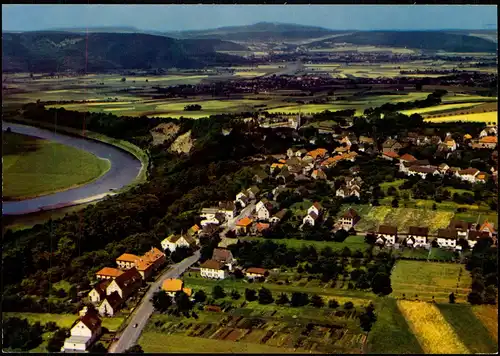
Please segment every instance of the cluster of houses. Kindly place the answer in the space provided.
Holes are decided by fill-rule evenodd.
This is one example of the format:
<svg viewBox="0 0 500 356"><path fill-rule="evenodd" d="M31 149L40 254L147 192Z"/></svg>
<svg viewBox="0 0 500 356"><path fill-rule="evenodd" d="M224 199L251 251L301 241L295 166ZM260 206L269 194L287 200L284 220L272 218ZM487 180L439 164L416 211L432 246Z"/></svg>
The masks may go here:
<svg viewBox="0 0 500 356"><path fill-rule="evenodd" d="M166 258L165 254L153 246L151 249L141 256L125 253L120 256L115 260L118 268L104 267L96 273L96 277L99 281L92 289L88 295L89 300L96 306L96 309L101 316L113 316L123 305L126 300L133 294L161 267L166 263Z"/></svg>

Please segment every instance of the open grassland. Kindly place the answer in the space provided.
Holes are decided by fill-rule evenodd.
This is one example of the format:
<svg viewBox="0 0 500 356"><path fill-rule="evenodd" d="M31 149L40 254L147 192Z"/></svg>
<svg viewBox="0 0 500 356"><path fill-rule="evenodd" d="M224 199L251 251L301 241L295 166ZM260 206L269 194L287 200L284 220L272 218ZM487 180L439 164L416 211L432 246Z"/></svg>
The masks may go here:
<svg viewBox="0 0 500 356"><path fill-rule="evenodd" d="M391 274L391 282L393 290L392 296L400 298L405 294L405 298L417 298L420 300L432 300L433 295L436 302L447 302L449 293L454 292L457 298L456 302L465 302L468 292L470 291L471 279L469 272L465 270L464 266L459 264L443 263L420 261L398 260Z"/></svg>
<svg viewBox="0 0 500 356"><path fill-rule="evenodd" d="M269 239L261 237L251 237L241 238L238 240L247 241L257 241L262 242L268 240L272 241L279 244L285 244L288 248L292 248L299 249L304 246L311 246L315 247L318 251L325 247L329 247L335 251L341 251L345 247L347 247L353 252L357 250L363 252L371 246L364 241L364 236L348 236L344 242L324 241L314 241L294 239L287 238L279 239Z"/></svg>
<svg viewBox="0 0 500 356"><path fill-rule="evenodd" d="M110 168L109 160L99 158L92 154L72 147L33 137L11 133L3 132L3 147L3 199L17 200L49 194L56 191L64 190L91 182L107 172Z"/></svg>
<svg viewBox="0 0 500 356"><path fill-rule="evenodd" d="M487 329L489 334L497 345L498 343L498 306L480 305L477 306L473 306L472 310L475 315L482 323Z"/></svg>
<svg viewBox="0 0 500 356"><path fill-rule="evenodd" d="M31 323L39 322L43 325L50 321L55 322L59 327L64 328L70 328L73 324L78 318L78 315L68 314L35 313L28 313L20 312L22 313L12 312L5 312L1 314L4 317L12 317L25 318ZM118 329L122 323L124 319L123 317L111 317L107 318L102 318L102 326L107 328L109 331L114 331Z"/></svg>
<svg viewBox="0 0 500 356"><path fill-rule="evenodd" d="M446 116L440 117L426 118L425 121L430 122L461 122L459 121L466 122L483 122L487 124L492 124L490 123L498 124L498 111L491 111L493 112L477 113L466 114L460 115Z"/></svg>
<svg viewBox="0 0 500 356"><path fill-rule="evenodd" d="M228 341L224 340L209 339L179 335L166 335L158 332L148 331L142 334L139 340L139 345L141 345L145 353L250 353L255 354L278 353L294 353L293 349L287 349L253 343Z"/></svg>
<svg viewBox="0 0 500 356"><path fill-rule="evenodd" d="M455 333L470 352L474 354L479 353L494 353L498 351L498 345L483 323L478 318L474 313L473 306L466 305L446 304L437 304L438 308L448 324L452 327ZM495 316L498 317L498 316L495 312Z"/></svg>
<svg viewBox="0 0 500 356"><path fill-rule="evenodd" d="M389 206L382 206L356 205L352 208L356 210L361 217L360 221L355 225L355 229L359 231L368 231L373 229L377 229L379 225L396 225L398 228L398 232L407 232L410 226L427 226L433 232L440 228L448 227L449 221L453 218L454 212L411 208L393 208ZM344 205L339 213L342 214L352 205Z"/></svg>
<svg viewBox="0 0 500 356"><path fill-rule="evenodd" d="M424 352L415 336L412 332L408 323L398 307L396 299L388 298L383 298L376 305L376 311L377 319L368 337L368 352L376 354L419 354Z"/></svg>
<svg viewBox="0 0 500 356"><path fill-rule="evenodd" d="M459 337L440 312L436 305L430 303L426 303L402 300L398 300L398 306L407 321L425 353L436 354L454 354L452 353L466 354L470 353L469 349L462 343Z"/></svg>

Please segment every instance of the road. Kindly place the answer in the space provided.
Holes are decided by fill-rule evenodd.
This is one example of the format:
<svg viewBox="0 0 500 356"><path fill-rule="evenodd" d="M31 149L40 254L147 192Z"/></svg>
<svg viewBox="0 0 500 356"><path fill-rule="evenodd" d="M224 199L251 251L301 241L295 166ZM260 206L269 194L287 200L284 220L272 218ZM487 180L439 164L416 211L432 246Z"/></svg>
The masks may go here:
<svg viewBox="0 0 500 356"><path fill-rule="evenodd" d="M19 124L9 123L2 120L2 130L5 131L10 128L12 132L37 137L70 146L90 152L100 158L107 159L112 163L109 171L96 180L85 185L71 189L31 199L16 201L2 202L2 211L3 215L21 215L39 211L41 207L46 210L75 205L83 201L99 199L103 196L111 193L109 189L118 189L131 183L138 175L141 169L141 162L132 155L114 146L93 140L57 133L50 130Z"/></svg>
<svg viewBox="0 0 500 356"><path fill-rule="evenodd" d="M231 244L237 242L237 239L231 238L226 238L226 233L230 230L235 229L236 222L242 218L251 215L251 214L255 208L256 203L257 202L253 201L242 210L239 215L225 223L225 227L220 233L221 241L218 246L221 247L226 247Z"/></svg>
<svg viewBox="0 0 500 356"><path fill-rule="evenodd" d="M110 353L122 353L127 349L136 344L142 331L153 312L154 308L150 300L155 292L159 290L164 280L168 278L177 278L192 265L197 262L200 256L200 252L198 249L194 255L174 265L154 282L144 296L138 307L137 306L129 321L127 326L119 336L119 340L111 345L108 351ZM134 323L138 325L136 328L133 327Z"/></svg>

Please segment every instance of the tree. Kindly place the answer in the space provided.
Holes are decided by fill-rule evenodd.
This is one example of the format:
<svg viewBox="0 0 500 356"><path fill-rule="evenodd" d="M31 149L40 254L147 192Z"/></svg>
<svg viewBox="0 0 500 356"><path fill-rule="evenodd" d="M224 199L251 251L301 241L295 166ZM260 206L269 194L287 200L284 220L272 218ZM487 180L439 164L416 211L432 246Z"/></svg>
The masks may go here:
<svg viewBox="0 0 500 356"><path fill-rule="evenodd" d="M399 207L399 203L398 198L397 200L396 198L392 200L391 204L393 208L397 208Z"/></svg>
<svg viewBox="0 0 500 356"><path fill-rule="evenodd" d="M261 287L258 293L258 296L259 304L269 304L273 302L274 300L272 294L270 290L264 287Z"/></svg>
<svg viewBox="0 0 500 356"><path fill-rule="evenodd" d="M475 291L471 291L468 295L467 299L470 304L474 305L478 305L483 303L483 296L479 293Z"/></svg>
<svg viewBox="0 0 500 356"><path fill-rule="evenodd" d="M190 299L188 295L183 291L177 291L174 298L177 310L180 312L185 312L189 311L192 307L192 304Z"/></svg>
<svg viewBox="0 0 500 356"><path fill-rule="evenodd" d="M484 303L494 305L497 303L497 288L494 286L496 285L488 285L485 290L484 295Z"/></svg>
<svg viewBox="0 0 500 356"><path fill-rule="evenodd" d="M372 303L370 301L370 304L365 308L365 312L359 316L361 329L362 328L365 332L369 332L371 329L372 325L377 319L376 315L374 313L374 309L375 309Z"/></svg>
<svg viewBox="0 0 500 356"><path fill-rule="evenodd" d="M365 236L365 242L371 245L374 245L376 241L376 235L373 233L367 233Z"/></svg>
<svg viewBox="0 0 500 356"><path fill-rule="evenodd" d="M27 319L22 319L15 317L3 319L3 347L6 348L19 349L24 351L29 350L39 345L42 341L43 328L39 322L32 325L30 325Z"/></svg>
<svg viewBox="0 0 500 356"><path fill-rule="evenodd" d="M99 342L95 344L89 349L90 353L98 353L102 354L103 353L107 353L107 350L105 346L100 342Z"/></svg>
<svg viewBox="0 0 500 356"><path fill-rule="evenodd" d="M237 300L241 297L240 293L236 290L232 290L231 293L231 297L233 300Z"/></svg>
<svg viewBox="0 0 500 356"><path fill-rule="evenodd" d="M388 274L379 272L374 275L371 285L372 285L372 291L376 294L383 295L387 295L393 292L392 291L392 290L390 278Z"/></svg>
<svg viewBox="0 0 500 356"><path fill-rule="evenodd" d="M69 335L69 333L67 329L63 328L64 329L58 329L52 336L48 341L47 346L47 350L50 352L60 352L65 340Z"/></svg>
<svg viewBox="0 0 500 356"><path fill-rule="evenodd" d="M449 294L449 303L454 304L455 302L456 297L455 296L453 292Z"/></svg>
<svg viewBox="0 0 500 356"><path fill-rule="evenodd" d="M291 301L290 303L292 307L298 307L307 305L309 303L309 299L307 294L305 293L297 292L293 292L292 294Z"/></svg>
<svg viewBox="0 0 500 356"><path fill-rule="evenodd" d="M172 299L164 290L160 290L160 291L154 293L152 299L152 303L155 310L162 312L166 311L173 303Z"/></svg>
<svg viewBox="0 0 500 356"><path fill-rule="evenodd" d="M335 299L330 299L328 302L328 307L332 309L334 309L338 308L339 304Z"/></svg>
<svg viewBox="0 0 500 356"><path fill-rule="evenodd" d="M275 303L278 305L282 305L287 304L289 303L289 299L287 295L288 294L283 293L282 292L278 298Z"/></svg>
<svg viewBox="0 0 500 356"><path fill-rule="evenodd" d="M315 294L311 297L310 302L310 304L318 308L320 308L324 306L324 301L322 297L316 294Z"/></svg>
<svg viewBox="0 0 500 356"><path fill-rule="evenodd" d="M437 208L437 207L436 203L433 203L432 208L432 210L436 210Z"/></svg>
<svg viewBox="0 0 500 356"><path fill-rule="evenodd" d="M198 290L194 295L194 299L196 303L202 303L206 301L206 295L204 291L202 290Z"/></svg>
<svg viewBox="0 0 500 356"><path fill-rule="evenodd" d="M348 310L352 309L354 305L353 304L351 301L349 301L345 303L344 306L345 309Z"/></svg>
<svg viewBox="0 0 500 356"><path fill-rule="evenodd" d="M257 300L257 294L255 290L246 288L245 291L245 299L250 302L253 301Z"/></svg>
<svg viewBox="0 0 500 356"><path fill-rule="evenodd" d="M133 345L133 346L129 348L124 351L125 354L134 353L145 353L140 345Z"/></svg>
<svg viewBox="0 0 500 356"><path fill-rule="evenodd" d="M58 328L57 324L55 322L51 321L50 321L45 324L45 330L49 332L53 332L57 330Z"/></svg>
<svg viewBox="0 0 500 356"><path fill-rule="evenodd" d="M123 76L121 79L121 82L125 82L126 80L125 76L124 78Z"/></svg>
<svg viewBox="0 0 500 356"><path fill-rule="evenodd" d="M221 286L217 285L215 285L212 290L212 297L215 299L220 299L225 297L226 295L225 291L224 290Z"/></svg>

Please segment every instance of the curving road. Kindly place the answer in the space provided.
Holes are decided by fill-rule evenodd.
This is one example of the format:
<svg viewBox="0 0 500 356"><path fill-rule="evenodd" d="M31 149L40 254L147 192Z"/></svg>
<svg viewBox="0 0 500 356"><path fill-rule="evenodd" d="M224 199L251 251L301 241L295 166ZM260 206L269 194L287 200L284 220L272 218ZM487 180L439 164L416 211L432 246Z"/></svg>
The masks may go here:
<svg viewBox="0 0 500 356"><path fill-rule="evenodd" d="M118 340L109 347L108 353L122 353L129 348L137 343L141 333L154 310L151 300L154 293L160 289L164 280L170 278L177 278L192 265L197 262L200 256L200 250L197 250L193 255L174 265L154 282L144 296L138 307L135 310L122 333L118 336ZM136 323L137 327L133 328Z"/></svg>
<svg viewBox="0 0 500 356"><path fill-rule="evenodd" d="M10 128L12 132L33 136L49 140L70 146L90 152L98 157L110 160L111 166L108 172L96 180L85 185L60 192L31 199L16 201L2 202L2 211L3 215L21 215L39 211L41 209L47 210L69 206L100 199L105 196L111 193L111 189L115 190L123 187L131 183L139 174L142 166L140 161L135 157L127 152L114 146L103 143L93 140L61 134L45 129L19 124L9 123L2 121L2 130L4 131Z"/></svg>

